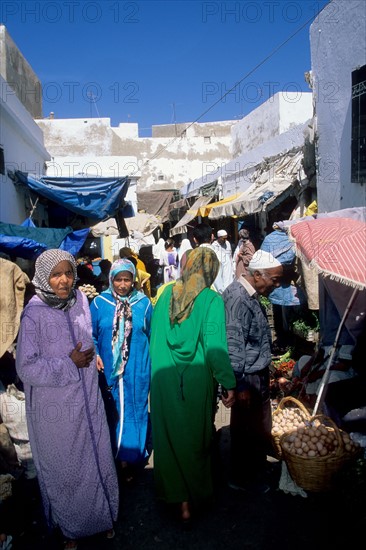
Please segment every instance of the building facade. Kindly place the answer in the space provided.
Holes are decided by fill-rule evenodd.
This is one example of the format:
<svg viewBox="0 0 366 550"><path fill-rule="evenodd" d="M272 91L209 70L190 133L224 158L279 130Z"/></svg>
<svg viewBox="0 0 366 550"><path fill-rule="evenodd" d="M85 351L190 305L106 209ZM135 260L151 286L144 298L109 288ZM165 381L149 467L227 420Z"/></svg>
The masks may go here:
<svg viewBox="0 0 366 550"><path fill-rule="evenodd" d="M0 220L4 223L21 224L32 212L34 221L41 226L43 222L47 222L47 216L46 212L40 203L34 211L35 197L33 202L29 194L17 189L9 175L18 170L39 175L44 174L46 169L45 163L51 158L44 145L42 131L34 121L34 116L38 116L42 108L41 95L37 93L39 80L8 34L4 26L0 25L0 130L0 153L1 157L0 182Z"/></svg>
<svg viewBox="0 0 366 550"><path fill-rule="evenodd" d="M366 3L362 0L333 0L322 11L312 25L310 30L312 81L316 115L316 143L318 208L320 212L329 212L356 206L366 206L366 24Z"/></svg>
<svg viewBox="0 0 366 550"><path fill-rule="evenodd" d="M231 128L234 121L153 126L152 138L140 138L138 134L138 125L134 123L124 123L112 128L109 118L73 119L58 119L53 117L36 121L44 133L46 145L53 159L48 168L54 172L64 173L68 171L90 173L99 173L103 176L126 174L138 177L138 191L178 190L193 179L201 177L208 166L228 162L231 158Z"/></svg>

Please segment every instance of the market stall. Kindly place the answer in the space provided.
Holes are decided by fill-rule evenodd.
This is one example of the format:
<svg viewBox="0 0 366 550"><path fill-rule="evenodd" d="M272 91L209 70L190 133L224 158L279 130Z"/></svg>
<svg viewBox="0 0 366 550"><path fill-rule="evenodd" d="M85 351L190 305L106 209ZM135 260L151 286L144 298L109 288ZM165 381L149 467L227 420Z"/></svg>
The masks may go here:
<svg viewBox="0 0 366 550"><path fill-rule="evenodd" d="M287 396L280 403L274 413L273 441L278 458L283 459L280 489L305 496L304 491L319 492L332 489L340 472L362 455L366 433L351 433L345 421L346 417L359 418L366 410L366 379L364 367L366 324L366 223L362 220L328 214L316 219L299 220L288 225L288 234L295 246L296 255L302 266L318 278L317 296L319 304L320 340L317 351L313 356L301 357L297 362L282 359L277 366L284 370L287 363L290 371L287 381ZM296 393L294 379L301 374L301 391ZM313 395L314 401L303 400L304 391ZM306 411L300 409L303 402L306 406Z"/></svg>

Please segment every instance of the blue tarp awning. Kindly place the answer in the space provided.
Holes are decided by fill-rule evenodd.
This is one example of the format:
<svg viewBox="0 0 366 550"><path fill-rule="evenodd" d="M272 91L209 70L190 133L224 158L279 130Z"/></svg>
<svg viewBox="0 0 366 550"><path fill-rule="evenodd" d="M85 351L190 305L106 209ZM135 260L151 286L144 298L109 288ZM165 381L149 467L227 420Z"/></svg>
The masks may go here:
<svg viewBox="0 0 366 550"><path fill-rule="evenodd" d="M24 172L19 171L15 171L15 184L20 184L25 185L40 195L49 199L75 213L97 221L102 221L108 218L115 216L119 210L123 209L125 204L124 200L128 189L129 183L128 177L120 178L104 178L76 177L72 178L58 177L50 177L44 176L36 178Z"/></svg>
<svg viewBox="0 0 366 550"><path fill-rule="evenodd" d="M33 259L46 250L52 248L59 248L67 251L74 255L81 249L89 233L89 228L75 231L70 226L64 229L50 228L38 228L29 223L23 222L23 225L8 224L0 222L0 251L12 256L28 259Z"/></svg>

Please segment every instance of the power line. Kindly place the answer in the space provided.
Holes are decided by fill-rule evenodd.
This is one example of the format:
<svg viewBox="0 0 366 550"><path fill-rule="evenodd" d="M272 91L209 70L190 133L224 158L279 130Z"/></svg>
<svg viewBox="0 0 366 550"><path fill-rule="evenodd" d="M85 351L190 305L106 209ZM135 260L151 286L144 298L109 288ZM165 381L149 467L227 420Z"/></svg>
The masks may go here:
<svg viewBox="0 0 366 550"><path fill-rule="evenodd" d="M192 122L186 126L184 132L188 129L202 118L209 112L230 93L239 85L272 57L283 47L291 40L309 24L315 19L324 8L323 6L317 13L313 15L302 25L293 33L281 43L277 46L261 61L256 65L239 80L227 91L217 100ZM166 145L161 147L152 157L144 162L141 168L142 168L157 157L181 136L174 136Z"/></svg>

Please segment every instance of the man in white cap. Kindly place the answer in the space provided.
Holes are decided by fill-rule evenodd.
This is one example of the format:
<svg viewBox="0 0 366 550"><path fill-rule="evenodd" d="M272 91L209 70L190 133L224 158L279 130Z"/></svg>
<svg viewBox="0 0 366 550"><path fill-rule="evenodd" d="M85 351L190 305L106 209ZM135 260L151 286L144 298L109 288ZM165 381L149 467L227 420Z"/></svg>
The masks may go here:
<svg viewBox="0 0 366 550"><path fill-rule="evenodd" d="M234 279L234 275L231 244L227 241L228 237L227 231L222 229L217 232L217 240L212 243L212 246L220 262L220 270L213 284L214 288L221 294L225 289Z"/></svg>
<svg viewBox="0 0 366 550"><path fill-rule="evenodd" d="M283 270L281 263L268 252L259 249L253 256L248 266L248 273L241 276L229 285L222 295L225 303L228 347L231 362L237 381L235 405L231 408L230 431L231 436L230 479L229 486L234 489L242 489L252 491L266 492L269 488L263 481L266 465L266 458L271 446L271 430L272 422L269 389L269 368L271 361L271 331L264 311L258 299L258 295L267 295L275 288L280 286Z"/></svg>

